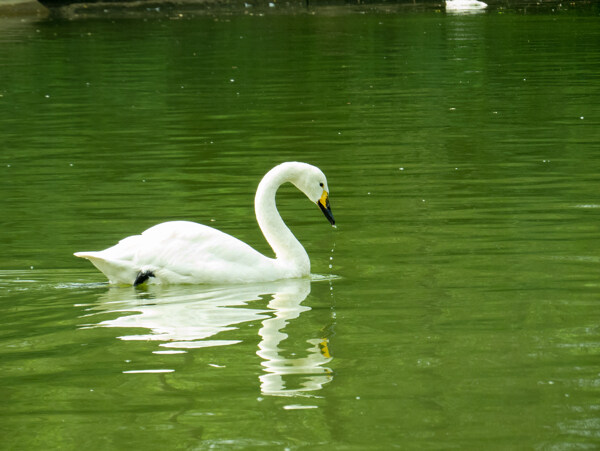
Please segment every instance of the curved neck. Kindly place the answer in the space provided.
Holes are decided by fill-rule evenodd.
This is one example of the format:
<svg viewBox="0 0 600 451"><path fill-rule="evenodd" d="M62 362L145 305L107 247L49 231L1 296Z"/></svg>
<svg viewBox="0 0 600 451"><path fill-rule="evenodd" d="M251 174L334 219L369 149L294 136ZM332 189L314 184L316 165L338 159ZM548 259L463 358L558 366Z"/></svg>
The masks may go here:
<svg viewBox="0 0 600 451"><path fill-rule="evenodd" d="M255 198L255 212L258 223L265 238L275 253L277 260L292 265L303 274L308 274L310 270L310 262L307 254L303 247L283 221L276 207L275 197L278 189L283 183L290 182L296 171L293 166L282 164L274 168L265 175L259 184Z"/></svg>

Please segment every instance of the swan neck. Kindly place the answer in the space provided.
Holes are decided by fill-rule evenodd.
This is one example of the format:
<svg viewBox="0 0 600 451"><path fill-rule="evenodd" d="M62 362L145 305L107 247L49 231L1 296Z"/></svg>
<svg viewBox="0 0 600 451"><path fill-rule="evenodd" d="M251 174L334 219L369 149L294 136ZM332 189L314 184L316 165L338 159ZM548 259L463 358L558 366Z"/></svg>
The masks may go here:
<svg viewBox="0 0 600 451"><path fill-rule="evenodd" d="M277 261L292 265L303 275L307 275L310 271L310 264L308 256L303 247L283 221L276 207L276 192L281 185L292 180L293 172L281 165L268 172L261 181L256 192L255 203L255 210L257 221L265 238L275 253Z"/></svg>

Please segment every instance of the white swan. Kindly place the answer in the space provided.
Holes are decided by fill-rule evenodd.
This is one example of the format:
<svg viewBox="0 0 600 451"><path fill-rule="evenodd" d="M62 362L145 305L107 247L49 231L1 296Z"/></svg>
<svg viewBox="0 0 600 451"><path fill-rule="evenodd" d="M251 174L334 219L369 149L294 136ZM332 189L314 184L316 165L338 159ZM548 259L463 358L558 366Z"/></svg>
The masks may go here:
<svg viewBox="0 0 600 451"><path fill-rule="evenodd" d="M310 272L310 260L304 248L284 223L276 209L275 194L280 185L290 181L311 200L319 206L331 224L335 226L329 203L329 190L326 178L322 171L309 164L297 162L285 162L271 169L259 183L255 198L255 210L257 221L265 238L275 252L276 258L266 257L245 243L227 234L207 226L187 221L177 221L158 224L138 235L127 237L114 246L99 252L76 252L75 256L88 259L113 283L120 283L138 285L149 279L156 283L242 283L263 282L308 276Z"/></svg>
<svg viewBox="0 0 600 451"><path fill-rule="evenodd" d="M451 11L468 11L485 9L488 5L486 3L476 0L446 0L446 10Z"/></svg>

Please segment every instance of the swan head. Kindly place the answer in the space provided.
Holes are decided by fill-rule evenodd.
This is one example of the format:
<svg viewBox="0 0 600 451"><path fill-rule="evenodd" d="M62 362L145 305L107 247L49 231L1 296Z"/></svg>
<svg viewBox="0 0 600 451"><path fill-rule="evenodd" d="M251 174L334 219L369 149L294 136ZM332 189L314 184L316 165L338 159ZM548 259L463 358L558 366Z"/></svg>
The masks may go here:
<svg viewBox="0 0 600 451"><path fill-rule="evenodd" d="M326 177L320 169L314 166L304 163L296 163L299 170L294 172L294 175L290 181L313 202L317 204L331 225L335 227L335 221L331 209L329 199L329 190Z"/></svg>

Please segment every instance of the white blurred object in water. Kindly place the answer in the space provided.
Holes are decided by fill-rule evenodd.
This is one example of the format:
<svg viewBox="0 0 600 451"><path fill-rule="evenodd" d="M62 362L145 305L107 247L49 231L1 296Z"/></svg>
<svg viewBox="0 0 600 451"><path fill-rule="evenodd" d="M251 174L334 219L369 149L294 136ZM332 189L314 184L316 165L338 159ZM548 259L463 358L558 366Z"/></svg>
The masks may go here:
<svg viewBox="0 0 600 451"><path fill-rule="evenodd" d="M488 5L486 3L476 0L446 0L446 10L449 11L461 12L464 11L474 11L481 10L485 9Z"/></svg>

